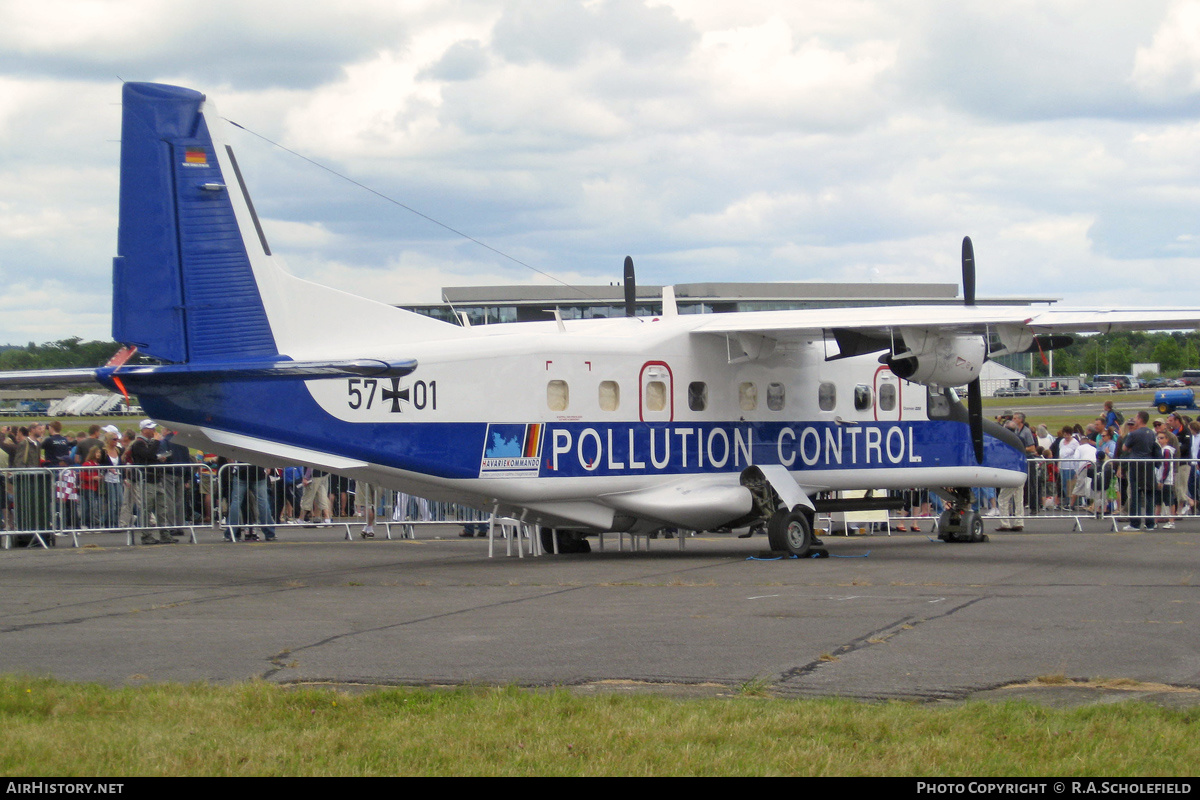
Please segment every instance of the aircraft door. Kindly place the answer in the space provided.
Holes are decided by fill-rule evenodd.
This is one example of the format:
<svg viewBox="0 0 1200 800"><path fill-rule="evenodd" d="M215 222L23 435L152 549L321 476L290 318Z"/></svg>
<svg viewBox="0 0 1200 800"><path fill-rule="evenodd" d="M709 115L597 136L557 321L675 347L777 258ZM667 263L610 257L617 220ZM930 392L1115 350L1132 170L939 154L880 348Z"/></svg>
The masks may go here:
<svg viewBox="0 0 1200 800"><path fill-rule="evenodd" d="M646 422L673 421L673 377L669 365L661 361L649 361L643 365L640 376L639 397L640 420Z"/></svg>
<svg viewBox="0 0 1200 800"><path fill-rule="evenodd" d="M901 419L901 380L886 366L880 366L876 371L874 381L874 390L875 420L880 421L895 421Z"/></svg>

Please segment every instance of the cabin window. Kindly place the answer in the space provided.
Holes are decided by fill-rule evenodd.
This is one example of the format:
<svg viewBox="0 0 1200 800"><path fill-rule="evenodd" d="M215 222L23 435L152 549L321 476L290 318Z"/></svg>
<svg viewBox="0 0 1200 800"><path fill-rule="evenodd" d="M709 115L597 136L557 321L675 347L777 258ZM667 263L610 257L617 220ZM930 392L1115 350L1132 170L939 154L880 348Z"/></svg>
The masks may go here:
<svg viewBox="0 0 1200 800"><path fill-rule="evenodd" d="M751 382L744 382L739 385L739 406L742 411L754 411L757 407L758 399L756 383Z"/></svg>
<svg viewBox="0 0 1200 800"><path fill-rule="evenodd" d="M897 390L895 385L890 383L885 383L879 386L878 394L879 406L882 411L892 411L896 408L897 400Z"/></svg>
<svg viewBox="0 0 1200 800"><path fill-rule="evenodd" d="M854 401L855 409L860 411L869 410L873 404L873 393L870 387L863 384L855 385L854 394Z"/></svg>
<svg viewBox="0 0 1200 800"><path fill-rule="evenodd" d="M645 407L647 411L659 412L665 410L667 396L666 385L664 382L655 380L647 382L645 392Z"/></svg>
<svg viewBox="0 0 1200 800"><path fill-rule="evenodd" d="M828 382L823 382L819 385L818 392L818 398L819 408L823 411L833 411L836 405L836 388L835 384Z"/></svg>
<svg viewBox="0 0 1200 800"><path fill-rule="evenodd" d="M615 381L602 381L599 386L599 400L600 408L604 411L617 411L620 401L620 392L618 383Z"/></svg>
<svg viewBox="0 0 1200 800"><path fill-rule="evenodd" d="M693 411L702 411L706 410L707 404L707 384L704 382L691 382L688 388L688 401L689 409Z"/></svg>
<svg viewBox="0 0 1200 800"><path fill-rule="evenodd" d="M946 394L929 389L927 397L927 414L929 419L944 419L949 418L952 400L948 389Z"/></svg>
<svg viewBox="0 0 1200 800"><path fill-rule="evenodd" d="M567 382L562 380L550 380L547 385L547 403L550 410L559 412L567 410L569 403L569 390Z"/></svg>
<svg viewBox="0 0 1200 800"><path fill-rule="evenodd" d="M779 411L783 410L785 402L785 386L781 383L769 383L767 390L767 405L770 410L775 411Z"/></svg>

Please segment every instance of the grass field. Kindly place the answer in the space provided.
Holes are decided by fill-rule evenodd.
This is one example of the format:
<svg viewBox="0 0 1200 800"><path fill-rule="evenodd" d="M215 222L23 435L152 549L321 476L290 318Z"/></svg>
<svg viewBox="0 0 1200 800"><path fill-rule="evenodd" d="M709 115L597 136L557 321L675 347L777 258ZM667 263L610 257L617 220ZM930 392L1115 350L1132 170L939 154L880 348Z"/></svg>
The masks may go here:
<svg viewBox="0 0 1200 800"><path fill-rule="evenodd" d="M984 398L983 402L985 409L1000 409L1010 407L1031 406L1050 406L1083 405L1094 406L1097 410L1102 409L1105 401L1113 400L1116 407L1138 409L1149 408L1154 396L1153 391L1139 391L1135 392L1087 395L1052 395L1017 398L1006 397L994 398Z"/></svg>
<svg viewBox="0 0 1200 800"><path fill-rule="evenodd" d="M1017 703L945 705L761 698L758 684L729 699L681 700L655 696L575 696L563 690L529 691L514 688L382 689L353 694L329 689L285 688L257 681L233 686L157 685L117 689L34 678L0 677L0 774L10 776L513 775L572 775L1178 776L1194 775L1200 760L1200 710L1170 710L1133 702L1064 710Z"/></svg>
<svg viewBox="0 0 1200 800"><path fill-rule="evenodd" d="M1151 407L1154 392L1132 392L1127 394L1070 395L1018 398L985 398L983 402L985 418L992 418L1006 411L1021 411L1027 414L1027 423L1036 428L1040 424L1046 424L1052 434L1057 434L1063 426L1079 424L1084 427L1103 414L1104 401L1111 399L1128 420L1141 410L1147 410L1152 417L1163 416Z"/></svg>

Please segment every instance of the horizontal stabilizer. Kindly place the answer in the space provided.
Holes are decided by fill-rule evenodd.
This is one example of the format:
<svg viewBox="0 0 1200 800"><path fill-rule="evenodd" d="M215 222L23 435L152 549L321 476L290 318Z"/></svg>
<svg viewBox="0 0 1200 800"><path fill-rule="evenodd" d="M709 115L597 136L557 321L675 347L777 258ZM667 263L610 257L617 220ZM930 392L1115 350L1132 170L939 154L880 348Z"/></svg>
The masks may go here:
<svg viewBox="0 0 1200 800"><path fill-rule="evenodd" d="M115 377L133 387L146 384L162 384L183 385L243 381L294 379L314 379L348 377L399 377L410 374L416 369L417 363L415 359L388 361L376 359L357 359L353 360L307 361L274 361L215 363L211 362L184 364L154 365L112 368L104 367L95 371L100 379L106 381Z"/></svg>
<svg viewBox="0 0 1200 800"><path fill-rule="evenodd" d="M37 370L28 370L0 372L0 386L76 386L94 384L99 382L96 368L74 368L72 369Z"/></svg>
<svg viewBox="0 0 1200 800"><path fill-rule="evenodd" d="M292 361L276 361L122 366L112 367L0 372L0 386L67 386L100 383L110 387L115 378L133 388L154 385L186 385L228 382L291 379L317 379L347 377L382 378L402 377L414 371L418 365L415 359L388 361L368 358L364 359L296 362Z"/></svg>

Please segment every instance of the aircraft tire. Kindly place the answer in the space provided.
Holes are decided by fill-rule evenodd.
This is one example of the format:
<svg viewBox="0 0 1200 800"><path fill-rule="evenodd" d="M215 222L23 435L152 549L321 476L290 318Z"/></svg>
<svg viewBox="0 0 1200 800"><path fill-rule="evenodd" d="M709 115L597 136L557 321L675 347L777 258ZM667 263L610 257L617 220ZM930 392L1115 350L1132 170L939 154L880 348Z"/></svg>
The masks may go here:
<svg viewBox="0 0 1200 800"><path fill-rule="evenodd" d="M972 542L982 542L987 541L987 536L983 533L984 527L984 522L982 517L976 513L972 512L964 515L963 523L969 535L966 540Z"/></svg>
<svg viewBox="0 0 1200 800"><path fill-rule="evenodd" d="M951 511L948 509L942 512L938 519L938 538L945 542L952 542L956 540L956 533L951 531Z"/></svg>
<svg viewBox="0 0 1200 800"><path fill-rule="evenodd" d="M767 524L768 542L773 552L785 552L801 558L808 556L813 546L812 528L806 515L797 511L778 510L774 513Z"/></svg>
<svg viewBox="0 0 1200 800"><path fill-rule="evenodd" d="M984 533L984 522L983 517L972 511L961 514L957 525L952 523L952 513L949 509L940 515L938 524L939 534L938 538L948 543L975 543L988 541L988 537Z"/></svg>
<svg viewBox="0 0 1200 800"><path fill-rule="evenodd" d="M559 531L543 528L540 533L542 548L546 554L554 554L554 538L557 534L558 542L558 554L579 554L591 552L590 544L581 533L573 531Z"/></svg>

